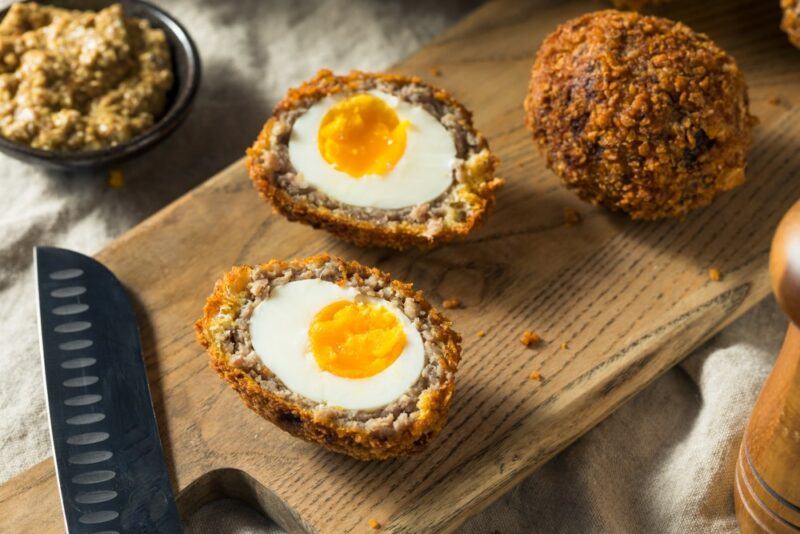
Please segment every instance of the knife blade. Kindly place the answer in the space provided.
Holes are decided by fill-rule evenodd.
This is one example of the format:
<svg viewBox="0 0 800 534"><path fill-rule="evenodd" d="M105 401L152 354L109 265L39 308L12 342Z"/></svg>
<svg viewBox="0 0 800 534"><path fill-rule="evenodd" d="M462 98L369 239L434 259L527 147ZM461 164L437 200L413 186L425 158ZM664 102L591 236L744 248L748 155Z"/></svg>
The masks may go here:
<svg viewBox="0 0 800 534"><path fill-rule="evenodd" d="M66 527L69 533L101 532L178 532L182 530L165 463L149 389L135 315L124 289L113 273L92 258L72 251L50 247L36 247L34 252L39 312L40 343L53 450Z"/></svg>

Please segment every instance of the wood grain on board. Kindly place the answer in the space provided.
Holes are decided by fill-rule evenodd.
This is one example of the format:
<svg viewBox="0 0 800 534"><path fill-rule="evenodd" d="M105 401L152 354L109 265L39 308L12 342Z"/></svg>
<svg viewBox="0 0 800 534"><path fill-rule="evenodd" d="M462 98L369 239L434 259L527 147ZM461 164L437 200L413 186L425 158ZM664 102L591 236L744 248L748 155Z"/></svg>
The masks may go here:
<svg viewBox="0 0 800 534"><path fill-rule="evenodd" d="M400 253L353 248L321 232L274 216L253 191L240 161L125 234L97 256L120 277L135 298L160 430L183 514L216 495L234 495L264 508L289 529L328 532L364 532L373 517L390 533L451 530L502 494L605 417L702 342L769 293L766 272L770 238L778 220L800 192L800 55L779 31L778 1L695 2L677 0L659 11L707 33L737 58L748 79L753 112L761 119L748 162L748 183L683 221L636 223L580 202L546 169L523 126L522 105L530 66L538 44L558 23L603 5L592 1L526 3L511 0L488 3L397 68L448 88L475 112L475 121L502 160L500 171L508 182L487 225L464 242L433 251ZM425 454L384 462L362 463L289 437L245 408L234 392L211 371L191 329L216 278L233 264L313 254L323 250L378 266L400 279L412 281L437 305L445 298L459 297L466 307L447 312L464 339L464 352L449 423ZM58 531L62 526L51 459L0 486L0 531ZM518 339L526 328L542 334L543 345L526 349ZM564 224L564 207L576 208L584 218L577 227ZM709 281L710 266L724 273L720 282ZM542 381L528 379L537 370Z"/></svg>

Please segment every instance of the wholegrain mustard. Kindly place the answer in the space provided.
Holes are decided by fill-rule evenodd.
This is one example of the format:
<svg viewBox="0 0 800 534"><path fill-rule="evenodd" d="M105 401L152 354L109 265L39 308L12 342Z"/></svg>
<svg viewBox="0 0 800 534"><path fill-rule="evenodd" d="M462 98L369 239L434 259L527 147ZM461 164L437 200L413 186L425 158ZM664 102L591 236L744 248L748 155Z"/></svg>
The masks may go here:
<svg viewBox="0 0 800 534"><path fill-rule="evenodd" d="M30 3L13 4L0 24L0 135L10 140L41 149L66 152L96 150L114 146L128 140L152 126L164 110L167 93L172 85L173 77L169 48L165 34L142 19L127 17L121 5L115 4L97 12L70 10Z"/></svg>

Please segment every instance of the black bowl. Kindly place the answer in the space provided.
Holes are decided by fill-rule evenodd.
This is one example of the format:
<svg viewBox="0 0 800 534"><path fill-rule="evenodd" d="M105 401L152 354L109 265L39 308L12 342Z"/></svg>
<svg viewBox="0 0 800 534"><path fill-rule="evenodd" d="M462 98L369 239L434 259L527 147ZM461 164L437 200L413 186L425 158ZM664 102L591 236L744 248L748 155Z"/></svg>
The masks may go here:
<svg viewBox="0 0 800 534"><path fill-rule="evenodd" d="M155 27L165 32L170 48L174 78L173 85L168 94L164 113L150 129L119 145L99 150L76 152L51 151L34 148L0 137L0 151L19 160L59 170L88 170L110 166L144 152L171 134L187 115L200 83L201 73L201 62L196 46L186 30L177 20L157 6L141 0L38 0L43 4L82 10L98 10L115 3L122 3L128 16L146 19ZM0 10L0 19L6 15L7 9Z"/></svg>

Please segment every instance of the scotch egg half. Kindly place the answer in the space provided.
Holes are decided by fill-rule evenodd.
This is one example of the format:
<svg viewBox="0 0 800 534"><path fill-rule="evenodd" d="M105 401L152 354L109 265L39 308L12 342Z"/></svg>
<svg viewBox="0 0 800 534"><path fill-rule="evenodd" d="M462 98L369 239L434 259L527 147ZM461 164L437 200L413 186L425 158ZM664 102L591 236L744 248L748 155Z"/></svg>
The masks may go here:
<svg viewBox="0 0 800 534"><path fill-rule="evenodd" d="M291 434L360 459L381 459L420 451L444 424L454 385L454 375L460 355L459 336L450 329L450 325L411 285L393 281L386 273L325 255L291 262L273 261L258 267L235 267L219 282L205 305L203 318L197 323L198 338L210 354L212 367L236 389L249 407Z"/></svg>
<svg viewBox="0 0 800 534"><path fill-rule="evenodd" d="M256 188L281 213L289 218L327 229L337 235L360 245L386 246L401 249L411 246L428 247L466 235L483 218L494 201L494 192L503 182L494 176L496 160L491 154L485 139L473 127L470 113L445 92L425 84L420 79L400 76L354 72L346 76L335 76L328 71L321 71L316 77L290 92L275 109L256 142L248 151L248 168Z"/></svg>

